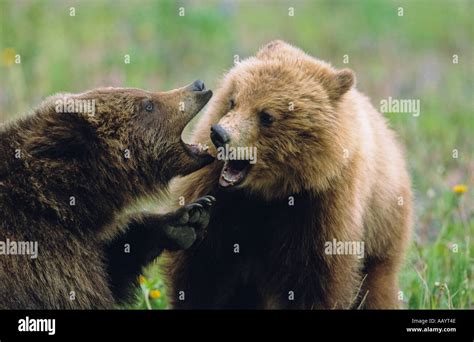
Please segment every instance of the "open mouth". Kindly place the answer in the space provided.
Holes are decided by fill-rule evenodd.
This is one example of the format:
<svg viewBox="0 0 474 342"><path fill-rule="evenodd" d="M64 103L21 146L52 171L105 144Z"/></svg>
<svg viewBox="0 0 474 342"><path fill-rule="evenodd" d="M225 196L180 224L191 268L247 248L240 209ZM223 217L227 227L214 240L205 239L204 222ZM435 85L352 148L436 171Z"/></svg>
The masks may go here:
<svg viewBox="0 0 474 342"><path fill-rule="evenodd" d="M250 160L226 160L222 169L219 180L219 185L224 188L229 188L238 185L243 182L247 175L251 167Z"/></svg>
<svg viewBox="0 0 474 342"><path fill-rule="evenodd" d="M208 152L208 146L200 144L189 144L184 142L181 136L181 143L184 149L189 156L198 161L200 166L204 166L210 163L215 159ZM208 102L213 94L211 90L206 90L204 83L200 81L197 81L191 85L193 93L198 97L199 101L199 105L196 109L196 111L189 120L187 124L191 121L193 117L197 115L201 110Z"/></svg>
<svg viewBox="0 0 474 342"><path fill-rule="evenodd" d="M181 142L184 148L188 155L199 162L202 166L206 165L210 163L214 160L214 157L208 153L208 146L207 146L200 144L188 144L181 140Z"/></svg>

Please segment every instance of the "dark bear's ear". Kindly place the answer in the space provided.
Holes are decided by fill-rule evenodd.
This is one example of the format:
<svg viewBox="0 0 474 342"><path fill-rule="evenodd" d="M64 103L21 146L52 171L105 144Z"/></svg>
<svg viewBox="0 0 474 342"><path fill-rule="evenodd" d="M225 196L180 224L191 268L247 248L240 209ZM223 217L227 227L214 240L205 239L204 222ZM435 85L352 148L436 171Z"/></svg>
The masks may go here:
<svg viewBox="0 0 474 342"><path fill-rule="evenodd" d="M281 40L274 40L268 43L257 52L256 57L259 59L264 60L281 58L287 56L294 55L295 57L298 55L304 54L302 51L285 42Z"/></svg>
<svg viewBox="0 0 474 342"><path fill-rule="evenodd" d="M89 155L97 139L97 136L94 129L85 118L75 113L55 113L53 117L47 118L40 118L39 127L35 127L33 131L28 137L26 143L26 149L32 156L37 158L60 159L82 159Z"/></svg>
<svg viewBox="0 0 474 342"><path fill-rule="evenodd" d="M327 89L330 99L335 101L337 100L348 91L350 90L355 83L355 76L352 70L348 69L343 69L336 72L334 76L333 75L327 85Z"/></svg>

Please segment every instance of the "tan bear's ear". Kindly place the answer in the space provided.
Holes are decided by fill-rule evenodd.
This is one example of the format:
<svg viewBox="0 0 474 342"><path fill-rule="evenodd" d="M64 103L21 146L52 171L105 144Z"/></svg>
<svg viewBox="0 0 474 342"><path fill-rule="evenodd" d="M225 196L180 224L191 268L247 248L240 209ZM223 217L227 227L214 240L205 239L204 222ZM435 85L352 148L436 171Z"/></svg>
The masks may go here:
<svg viewBox="0 0 474 342"><path fill-rule="evenodd" d="M259 59L264 60L281 58L287 56L293 55L294 56L301 55L303 52L297 48L296 48L289 44L281 40L274 40L268 43L257 52L256 57Z"/></svg>
<svg viewBox="0 0 474 342"><path fill-rule="evenodd" d="M353 71L349 69L343 69L336 72L336 73L328 85L328 91L329 97L333 100L337 100L348 91L350 90L355 83L355 76Z"/></svg>

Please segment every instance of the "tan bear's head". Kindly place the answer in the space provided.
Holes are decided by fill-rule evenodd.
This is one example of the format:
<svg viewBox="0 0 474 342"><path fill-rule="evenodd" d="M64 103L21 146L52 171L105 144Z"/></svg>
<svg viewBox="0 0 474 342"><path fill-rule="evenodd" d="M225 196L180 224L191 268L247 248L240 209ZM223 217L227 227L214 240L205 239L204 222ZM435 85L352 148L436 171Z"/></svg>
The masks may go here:
<svg viewBox="0 0 474 342"><path fill-rule="evenodd" d="M212 161L212 157L196 146L184 144L181 139L181 134L185 126L202 108L212 96L212 91L206 90L202 81L196 81L188 86L167 92L152 92L139 89L125 88L101 88L78 94L58 94L47 99L39 107L33 116L34 124L29 124L25 136L27 150L34 160L50 160L46 165L64 165L60 167L72 167L80 165L84 167L108 169L104 174L125 174L136 182L138 187L142 183L148 186L158 183L165 183L175 176L190 173Z"/></svg>
<svg viewBox="0 0 474 342"><path fill-rule="evenodd" d="M211 139L216 148L217 159L223 160L219 181L220 188L246 189L257 192L268 198L288 196L292 194L311 189L318 191L328 187L332 178L338 175L346 162L344 154L345 149L350 149L351 139L350 127L351 113L347 114L347 108L341 109L344 105L344 100L354 83L354 75L349 69L337 70L326 63L309 56L302 51L282 41L275 41L268 44L258 52L256 56L238 63L224 78L211 104L206 116Z"/></svg>

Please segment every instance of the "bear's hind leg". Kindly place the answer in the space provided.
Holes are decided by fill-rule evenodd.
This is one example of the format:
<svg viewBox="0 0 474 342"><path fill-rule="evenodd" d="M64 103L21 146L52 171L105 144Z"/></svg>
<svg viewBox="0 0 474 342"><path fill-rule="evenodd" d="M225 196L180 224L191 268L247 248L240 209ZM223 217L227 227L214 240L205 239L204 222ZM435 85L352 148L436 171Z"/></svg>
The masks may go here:
<svg viewBox="0 0 474 342"><path fill-rule="evenodd" d="M366 277L360 295L362 301L361 308L368 309L395 309L399 307L398 296L398 287L397 283L398 273L398 263L391 260L370 260L367 264L365 271Z"/></svg>

